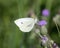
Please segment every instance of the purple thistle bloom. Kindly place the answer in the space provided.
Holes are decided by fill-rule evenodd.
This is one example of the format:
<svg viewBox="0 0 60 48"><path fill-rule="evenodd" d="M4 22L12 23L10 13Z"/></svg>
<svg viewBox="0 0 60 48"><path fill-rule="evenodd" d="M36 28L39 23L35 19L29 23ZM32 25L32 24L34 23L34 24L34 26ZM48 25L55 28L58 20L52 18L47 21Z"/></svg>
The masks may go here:
<svg viewBox="0 0 60 48"><path fill-rule="evenodd" d="M49 39L45 36L41 38L43 39L41 40L47 40Z"/></svg>
<svg viewBox="0 0 60 48"><path fill-rule="evenodd" d="M44 20L42 20L38 22L38 25L43 26L47 24L48 23Z"/></svg>
<svg viewBox="0 0 60 48"><path fill-rule="evenodd" d="M48 40L49 39L45 36L44 36L40 39L42 39L42 45L46 44L46 43Z"/></svg>
<svg viewBox="0 0 60 48"><path fill-rule="evenodd" d="M53 45L53 48L55 48L57 47L56 43L53 43L52 47Z"/></svg>
<svg viewBox="0 0 60 48"><path fill-rule="evenodd" d="M49 16L50 13L49 10L45 9L42 11L42 15L45 16Z"/></svg>
<svg viewBox="0 0 60 48"><path fill-rule="evenodd" d="M55 43L52 44L53 48L59 48L59 46Z"/></svg>

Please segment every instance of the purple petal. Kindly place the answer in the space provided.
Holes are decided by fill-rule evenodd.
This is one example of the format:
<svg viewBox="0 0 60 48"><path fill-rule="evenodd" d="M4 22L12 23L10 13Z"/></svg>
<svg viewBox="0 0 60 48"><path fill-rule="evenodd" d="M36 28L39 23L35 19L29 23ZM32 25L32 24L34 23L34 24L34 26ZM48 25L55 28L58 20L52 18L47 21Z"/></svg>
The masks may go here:
<svg viewBox="0 0 60 48"><path fill-rule="evenodd" d="M45 9L42 11L42 15L45 16L49 16L50 13L49 10Z"/></svg>
<svg viewBox="0 0 60 48"><path fill-rule="evenodd" d="M48 23L44 20L42 20L38 22L38 25L42 26L47 24Z"/></svg>
<svg viewBox="0 0 60 48"><path fill-rule="evenodd" d="M42 40L48 40L48 39L45 35L44 37L43 35Z"/></svg>
<svg viewBox="0 0 60 48"><path fill-rule="evenodd" d="M53 48L56 48L57 46L55 42L53 45Z"/></svg>
<svg viewBox="0 0 60 48"><path fill-rule="evenodd" d="M42 44L45 44L48 40L49 39L45 36L44 36L40 39L42 39Z"/></svg>

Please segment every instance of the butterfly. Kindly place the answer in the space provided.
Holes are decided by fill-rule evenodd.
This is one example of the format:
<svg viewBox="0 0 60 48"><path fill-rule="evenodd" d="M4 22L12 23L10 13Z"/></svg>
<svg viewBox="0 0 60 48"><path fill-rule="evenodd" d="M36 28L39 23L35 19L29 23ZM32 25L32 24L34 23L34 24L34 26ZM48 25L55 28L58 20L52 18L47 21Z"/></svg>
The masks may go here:
<svg viewBox="0 0 60 48"><path fill-rule="evenodd" d="M22 32L30 32L33 28L34 26L37 22L37 18L21 18L14 21L14 22L19 28Z"/></svg>

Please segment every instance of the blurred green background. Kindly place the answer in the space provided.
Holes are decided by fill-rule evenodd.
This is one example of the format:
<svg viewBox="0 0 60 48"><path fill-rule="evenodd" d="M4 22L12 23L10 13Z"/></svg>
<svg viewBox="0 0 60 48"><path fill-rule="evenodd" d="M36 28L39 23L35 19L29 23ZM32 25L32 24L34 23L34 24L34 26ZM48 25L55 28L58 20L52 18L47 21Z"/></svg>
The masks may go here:
<svg viewBox="0 0 60 48"><path fill-rule="evenodd" d="M38 18L40 19L41 13L41 12L44 8L49 9L51 13L50 12L50 16L47 18L48 22L48 26L47 24L48 28L48 32L51 38L60 46L60 37L58 35L57 29L53 21L52 20L53 16L55 16L58 12L58 11L60 8L60 0L0 0L0 48L42 48L39 42L39 38L38 40L37 36L33 35L35 34L31 32L28 33L24 33L20 31L18 27L14 24L14 20L15 20L22 17L26 17L27 15L28 10L31 8L33 8L33 9L35 12Z"/></svg>

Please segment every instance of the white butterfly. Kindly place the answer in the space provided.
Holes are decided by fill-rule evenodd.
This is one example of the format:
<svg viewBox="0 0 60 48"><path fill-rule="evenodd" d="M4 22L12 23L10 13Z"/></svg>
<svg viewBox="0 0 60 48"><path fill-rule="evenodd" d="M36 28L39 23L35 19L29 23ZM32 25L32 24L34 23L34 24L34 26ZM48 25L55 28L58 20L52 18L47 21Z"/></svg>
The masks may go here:
<svg viewBox="0 0 60 48"><path fill-rule="evenodd" d="M19 28L22 32L30 32L33 28L36 22L37 22L37 17L36 19L32 18L21 18L19 19L18 19L14 21L15 23Z"/></svg>

